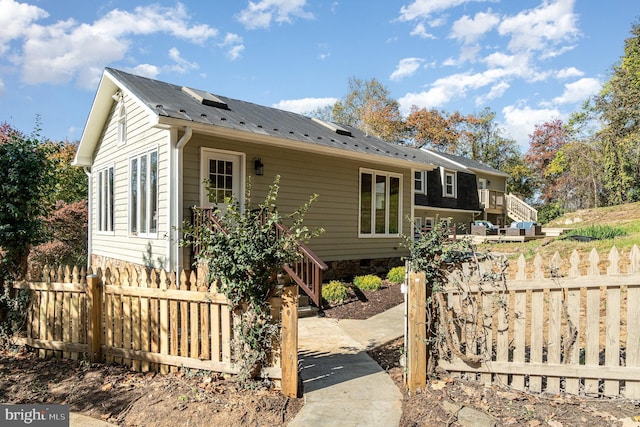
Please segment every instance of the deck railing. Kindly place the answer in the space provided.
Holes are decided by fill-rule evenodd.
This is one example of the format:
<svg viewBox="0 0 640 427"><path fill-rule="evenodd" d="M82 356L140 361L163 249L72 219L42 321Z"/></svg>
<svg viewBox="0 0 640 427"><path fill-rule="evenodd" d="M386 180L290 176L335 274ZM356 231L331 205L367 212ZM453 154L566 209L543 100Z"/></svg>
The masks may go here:
<svg viewBox="0 0 640 427"><path fill-rule="evenodd" d="M321 302L321 292L323 276L323 271L328 269L327 265L308 247L302 243L299 243L298 249L300 256L297 262L284 266L284 270L291 278L313 301L316 305L320 306ZM214 226L223 229L213 209L201 208L203 219L209 219ZM288 233L288 228L282 224L276 224L276 233L280 236L281 234ZM197 226L200 220L194 212L193 219L193 223ZM194 257L198 255L200 248L195 246L193 248Z"/></svg>

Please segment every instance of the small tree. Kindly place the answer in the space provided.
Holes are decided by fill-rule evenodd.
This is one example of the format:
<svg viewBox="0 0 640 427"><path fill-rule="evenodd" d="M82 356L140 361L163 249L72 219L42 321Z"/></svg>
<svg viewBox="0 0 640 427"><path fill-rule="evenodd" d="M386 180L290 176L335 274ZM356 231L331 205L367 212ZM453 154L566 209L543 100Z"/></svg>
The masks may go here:
<svg viewBox="0 0 640 427"><path fill-rule="evenodd" d="M233 310L241 316L233 346L236 357L240 362L240 381L245 383L257 374L270 355L273 342L277 338L279 327L271 322L269 300L284 266L297 261L300 255L298 249L300 242L305 242L321 233L321 229L310 231L303 223L304 216L316 196L311 197L309 201L285 218L292 222L287 233L278 232L277 227L283 219L275 207L279 188L279 177L275 178L263 202L254 209L250 209L250 184L247 190L246 198L247 208L241 210L237 200L226 200L226 212L216 211L214 218L208 217L200 210L196 209L197 226L185 225L183 243L200 247L196 263L207 267L209 271L209 282L219 281L222 293L227 297Z"/></svg>
<svg viewBox="0 0 640 427"><path fill-rule="evenodd" d="M4 123L0 128L0 284L0 329L9 336L16 323L13 314L24 314L23 310L16 305L16 301L4 285L6 281L23 278L27 270L27 258L32 245L42 241L42 219L48 211L49 206L43 202L53 183L53 176L48 158L47 148L34 138L29 138Z"/></svg>

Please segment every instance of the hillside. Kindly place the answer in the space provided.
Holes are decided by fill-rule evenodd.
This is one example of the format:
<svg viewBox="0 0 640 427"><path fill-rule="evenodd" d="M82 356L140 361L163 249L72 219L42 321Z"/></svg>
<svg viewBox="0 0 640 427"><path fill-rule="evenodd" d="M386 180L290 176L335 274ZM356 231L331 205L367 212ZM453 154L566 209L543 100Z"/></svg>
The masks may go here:
<svg viewBox="0 0 640 427"><path fill-rule="evenodd" d="M489 243L478 246L478 250L504 254L511 260L511 272L515 267L515 261L522 253L528 261L539 253L545 262L557 251L563 259L568 260L573 251L577 250L585 262L591 250L595 248L600 256L602 270L612 247L616 246L622 258L627 258L634 244L640 246L640 202L616 206L581 210L566 214L543 226L545 228L579 229L592 226L611 226L622 230L627 234L609 239L595 240L588 242L581 242L565 238L565 236L544 238L523 243ZM626 260L621 268L625 268Z"/></svg>

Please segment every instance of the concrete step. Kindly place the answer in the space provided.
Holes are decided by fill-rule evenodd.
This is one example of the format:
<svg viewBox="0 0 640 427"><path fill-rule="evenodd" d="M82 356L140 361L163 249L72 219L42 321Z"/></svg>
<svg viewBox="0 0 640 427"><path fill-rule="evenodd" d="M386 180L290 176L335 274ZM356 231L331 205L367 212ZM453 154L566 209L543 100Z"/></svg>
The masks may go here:
<svg viewBox="0 0 640 427"><path fill-rule="evenodd" d="M316 306L307 305L298 308L298 318L302 318L311 317L317 316L319 310Z"/></svg>

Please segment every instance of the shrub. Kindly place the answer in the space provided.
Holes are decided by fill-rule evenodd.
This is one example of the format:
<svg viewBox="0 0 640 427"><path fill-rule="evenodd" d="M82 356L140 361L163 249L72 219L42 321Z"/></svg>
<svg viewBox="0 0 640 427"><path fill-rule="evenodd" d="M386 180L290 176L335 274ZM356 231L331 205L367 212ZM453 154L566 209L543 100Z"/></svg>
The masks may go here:
<svg viewBox="0 0 640 427"><path fill-rule="evenodd" d="M354 285L358 288L362 290L375 290L379 289L382 285L382 279L377 276L373 275L367 275L363 276L358 276L354 278Z"/></svg>
<svg viewBox="0 0 640 427"><path fill-rule="evenodd" d="M585 227L574 229L568 232L567 235L570 236L574 235L579 236L585 236L603 240L606 239L612 239L618 236L624 236L627 234L625 230L619 227L615 227L608 225L593 225Z"/></svg>
<svg viewBox="0 0 640 427"><path fill-rule="evenodd" d="M404 282L405 278L405 267L403 266L399 266L391 269L386 276L387 280L395 284L399 284Z"/></svg>
<svg viewBox="0 0 640 427"><path fill-rule="evenodd" d="M342 303L346 299L348 295L347 288L342 282L335 280L331 280L328 284L323 286L321 294L323 299L330 303Z"/></svg>

